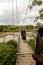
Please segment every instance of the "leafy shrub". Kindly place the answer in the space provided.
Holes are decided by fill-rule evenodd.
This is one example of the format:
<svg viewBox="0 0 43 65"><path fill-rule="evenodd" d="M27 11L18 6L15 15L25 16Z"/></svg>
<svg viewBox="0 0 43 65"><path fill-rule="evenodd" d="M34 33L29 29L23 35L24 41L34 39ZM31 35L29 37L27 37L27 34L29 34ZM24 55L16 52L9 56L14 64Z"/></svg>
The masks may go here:
<svg viewBox="0 0 43 65"><path fill-rule="evenodd" d="M34 49L35 49L36 44L34 39L30 39L28 42L28 45L29 43L33 50Z"/></svg>
<svg viewBox="0 0 43 65"><path fill-rule="evenodd" d="M0 65L15 65L16 61L16 56L17 58L16 54L17 50L17 44L14 40L11 40L6 43L2 42L1 44L0 42ZM15 45L11 44L14 43ZM15 44L15 43L16 43L16 44Z"/></svg>
<svg viewBox="0 0 43 65"><path fill-rule="evenodd" d="M6 43L16 46L14 47L17 47L17 42L15 40L11 40Z"/></svg>

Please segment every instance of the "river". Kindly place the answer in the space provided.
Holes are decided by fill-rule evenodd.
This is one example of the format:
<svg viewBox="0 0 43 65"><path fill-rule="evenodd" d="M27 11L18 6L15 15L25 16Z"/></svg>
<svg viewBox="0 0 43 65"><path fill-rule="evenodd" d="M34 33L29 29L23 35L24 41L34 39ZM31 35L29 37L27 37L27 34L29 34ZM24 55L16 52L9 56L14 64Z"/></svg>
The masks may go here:
<svg viewBox="0 0 43 65"><path fill-rule="evenodd" d="M14 32L3 32L1 33L0 31L0 42L6 42L12 39L16 40L18 43L19 33L18 32L12 33Z"/></svg>
<svg viewBox="0 0 43 65"><path fill-rule="evenodd" d="M0 42L6 42L12 39L16 40L18 43L19 33L20 32L0 32ZM32 36L31 34L33 33L30 32L26 32L26 36L28 41L28 38Z"/></svg>

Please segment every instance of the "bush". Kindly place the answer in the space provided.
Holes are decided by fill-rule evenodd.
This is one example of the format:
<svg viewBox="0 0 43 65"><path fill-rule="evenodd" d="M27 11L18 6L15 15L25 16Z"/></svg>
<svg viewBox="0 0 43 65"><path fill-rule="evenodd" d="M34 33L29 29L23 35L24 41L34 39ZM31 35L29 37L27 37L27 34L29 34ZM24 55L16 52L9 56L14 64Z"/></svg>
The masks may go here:
<svg viewBox="0 0 43 65"><path fill-rule="evenodd" d="M6 43L16 46L14 47L17 47L17 42L15 40L11 40Z"/></svg>
<svg viewBox="0 0 43 65"><path fill-rule="evenodd" d="M1 44L0 42L0 65L15 65L16 61L16 56L17 58L16 54L17 50L17 44L14 40L11 40L6 43L2 42ZM14 43L15 45L11 44ZM12 42L11 43L11 41L12 41ZM15 43L16 43L16 44L15 44Z"/></svg>
<svg viewBox="0 0 43 65"><path fill-rule="evenodd" d="M34 39L30 39L28 42L29 45L30 43L30 45L34 51L36 44Z"/></svg>

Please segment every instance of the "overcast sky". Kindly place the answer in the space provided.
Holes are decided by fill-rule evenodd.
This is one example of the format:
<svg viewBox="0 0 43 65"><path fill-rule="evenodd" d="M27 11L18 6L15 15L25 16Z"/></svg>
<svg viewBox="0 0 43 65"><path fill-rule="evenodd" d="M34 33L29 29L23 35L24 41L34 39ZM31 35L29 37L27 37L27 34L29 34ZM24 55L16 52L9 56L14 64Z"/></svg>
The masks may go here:
<svg viewBox="0 0 43 65"><path fill-rule="evenodd" d="M28 10L27 10L27 6L30 5L31 5L32 0L17 0L18 11L19 21L18 23L18 19L17 14L16 4L16 0L13 0L13 5L14 11L14 15L11 14L13 14L12 9L12 0L0 0L0 25L10 25L14 24L15 25L21 25L25 24L23 25L33 24L34 25L36 23L33 23L34 19L38 14L39 16L39 12L38 12L42 7L43 5L39 7L40 6L33 7L31 11L30 11L28 7ZM27 12L26 15L26 17L25 15L26 9L27 11ZM14 17L14 23L13 20L13 15ZM40 23L40 20L38 20L39 21ZM28 5L28 3L29 3L29 4ZM24 19L25 18L25 21ZM41 21L41 22L42 22L43 21Z"/></svg>

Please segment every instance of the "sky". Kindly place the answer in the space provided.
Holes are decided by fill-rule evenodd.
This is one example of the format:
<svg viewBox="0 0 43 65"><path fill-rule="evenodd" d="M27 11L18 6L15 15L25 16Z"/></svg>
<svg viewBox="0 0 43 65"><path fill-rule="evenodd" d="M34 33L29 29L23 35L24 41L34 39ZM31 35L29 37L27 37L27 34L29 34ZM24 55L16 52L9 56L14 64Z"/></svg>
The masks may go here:
<svg viewBox="0 0 43 65"><path fill-rule="evenodd" d="M38 11L43 7L43 5L39 7L39 6L36 6L32 8L32 10L30 11L29 8L27 9L27 6L31 5L32 2L32 0L17 0L17 4L16 4L16 0L13 0L13 8L12 8L12 0L0 0L0 25L29 25L30 23L31 25L35 25L36 23L33 22L36 16L39 15L39 12ZM38 20L39 23L40 21L43 23L42 20ZM17 5L17 8L16 8ZM18 8L18 10L17 9ZM18 13L17 13L18 12ZM17 14L18 14L18 15Z"/></svg>

